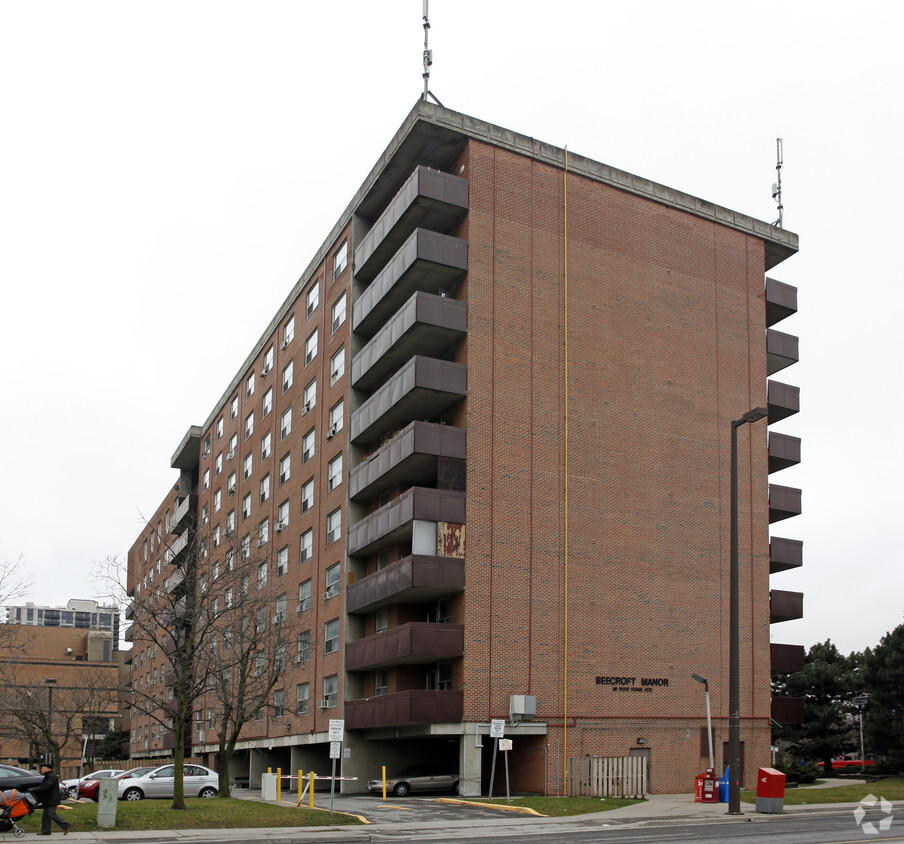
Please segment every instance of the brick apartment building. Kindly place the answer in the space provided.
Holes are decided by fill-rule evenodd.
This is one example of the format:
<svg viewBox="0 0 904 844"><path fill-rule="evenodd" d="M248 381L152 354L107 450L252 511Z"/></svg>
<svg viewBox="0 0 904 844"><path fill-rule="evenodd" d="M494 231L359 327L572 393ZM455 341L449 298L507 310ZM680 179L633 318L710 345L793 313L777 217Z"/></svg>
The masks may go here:
<svg viewBox="0 0 904 844"><path fill-rule="evenodd" d="M801 564L801 543L770 536L770 524L800 512L800 491L770 483L770 474L799 461L799 439L767 432L767 425L798 411L798 390L769 377L797 360L797 339L771 327L796 310L796 289L765 275L798 249L796 234L501 128L420 100L406 119L202 426L191 426L171 459L180 477L128 554L130 592L173 575L193 543L204 542L203 566L214 565L223 536L241 537L243 553L263 555L285 586L281 611L299 639L270 707L244 730L233 772L254 782L268 767L329 773L329 719L344 718L343 789L362 790L367 779L419 760L445 761L459 768L462 794L486 793L492 757L490 719L509 718L513 695L537 701L534 719L509 719L512 788L561 794L569 758L644 755L653 792L687 791L708 761L704 696L692 673L709 678L718 765L727 753L729 566L729 445L731 422L756 406L768 406L769 420L740 427L741 725L746 774L770 762L770 671L802 666L803 648L770 645L770 623L801 616L802 595L770 589L770 573ZM132 717L132 756L168 755L173 735ZM134 630L133 677L166 675L165 654L150 652ZM215 751L203 729L189 735L194 757Z"/></svg>

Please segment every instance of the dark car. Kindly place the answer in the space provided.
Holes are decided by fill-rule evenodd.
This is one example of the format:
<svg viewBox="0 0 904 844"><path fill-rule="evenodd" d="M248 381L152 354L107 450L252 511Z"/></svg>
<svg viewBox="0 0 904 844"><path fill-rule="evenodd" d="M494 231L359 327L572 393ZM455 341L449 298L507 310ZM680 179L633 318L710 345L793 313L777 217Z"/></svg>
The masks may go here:
<svg viewBox="0 0 904 844"><path fill-rule="evenodd" d="M445 791L457 792L459 783L459 773L453 766L437 763L426 763L410 766L386 779L386 790L396 796L402 797L412 792ZM382 779L369 780L368 789L372 792L382 792L383 786Z"/></svg>
<svg viewBox="0 0 904 844"><path fill-rule="evenodd" d="M43 782L43 775L33 771L29 771L10 765L0 764L0 790L16 789L23 792L32 790ZM65 799L68 795L66 789L61 787L61 799Z"/></svg>

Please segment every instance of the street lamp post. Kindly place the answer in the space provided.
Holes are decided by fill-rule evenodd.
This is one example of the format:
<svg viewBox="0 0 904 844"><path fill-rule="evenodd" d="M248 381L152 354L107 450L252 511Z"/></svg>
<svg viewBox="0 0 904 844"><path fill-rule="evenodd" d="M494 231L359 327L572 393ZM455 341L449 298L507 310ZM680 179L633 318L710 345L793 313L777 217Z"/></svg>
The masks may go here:
<svg viewBox="0 0 904 844"><path fill-rule="evenodd" d="M712 734L711 715L710 696L707 679L698 674L694 673L691 678L704 685L706 702L707 722L707 731L708 745L710 764L710 769L714 769L713 737Z"/></svg>
<svg viewBox="0 0 904 844"><path fill-rule="evenodd" d="M738 428L742 425L754 422L767 416L769 411L763 407L756 407L731 423L730 506L731 513L730 564L729 699L729 815L740 815L740 676L739 653L739 571L738 486Z"/></svg>
<svg viewBox="0 0 904 844"><path fill-rule="evenodd" d="M55 678L46 678L44 682L48 689L48 704L47 727L47 752L46 763L53 765L52 733L52 717L53 709L52 694L54 685L57 682Z"/></svg>
<svg viewBox="0 0 904 844"><path fill-rule="evenodd" d="M869 700L869 696L864 695L853 697L852 702L859 710L860 743L861 755L860 759L861 765L861 774L865 771L864 737L863 730L863 711Z"/></svg>

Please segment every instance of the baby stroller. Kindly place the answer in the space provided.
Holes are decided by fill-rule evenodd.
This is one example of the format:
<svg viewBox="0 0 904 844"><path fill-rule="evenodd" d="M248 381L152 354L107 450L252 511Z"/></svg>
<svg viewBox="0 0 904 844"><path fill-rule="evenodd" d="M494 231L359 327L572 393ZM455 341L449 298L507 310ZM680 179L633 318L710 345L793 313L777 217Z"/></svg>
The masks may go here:
<svg viewBox="0 0 904 844"><path fill-rule="evenodd" d="M25 830L16 825L16 821L33 813L38 805L38 800L30 793L11 789L4 791L0 791L0 832L7 832L13 829L15 837L21 837L25 835Z"/></svg>

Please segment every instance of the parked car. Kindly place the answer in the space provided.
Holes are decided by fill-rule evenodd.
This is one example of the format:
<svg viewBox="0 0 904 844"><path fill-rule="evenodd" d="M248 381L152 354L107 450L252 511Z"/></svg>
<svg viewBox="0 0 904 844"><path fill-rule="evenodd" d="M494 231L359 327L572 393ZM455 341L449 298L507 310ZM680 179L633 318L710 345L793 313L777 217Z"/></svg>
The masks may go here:
<svg viewBox="0 0 904 844"><path fill-rule="evenodd" d="M0 790L16 789L20 791L29 791L40 785L43 781L43 775L35 771L29 771L13 766L5 764L0 764ZM69 793L61 785L60 790L61 799L65 799Z"/></svg>
<svg viewBox="0 0 904 844"><path fill-rule="evenodd" d="M157 767L145 774L121 779L119 783L119 799L133 801L148 798L162 798L173 797L174 787L175 765L171 764ZM183 771L184 796L189 797L211 798L217 795L219 781L217 773L209 768L197 765L185 765Z"/></svg>
<svg viewBox="0 0 904 844"><path fill-rule="evenodd" d="M78 797L79 789L81 783L104 776L114 776L123 772L123 769L105 769L88 774L76 779L67 779L61 781L61 787L66 790L69 797L74 799Z"/></svg>
<svg viewBox="0 0 904 844"><path fill-rule="evenodd" d="M399 797L405 796L411 792L444 791L450 791L457 792L459 783L459 775L457 770L452 766L439 763L426 763L409 766L386 780L386 790ZM382 779L369 780L368 789L372 792L382 792L383 786Z"/></svg>
<svg viewBox="0 0 904 844"><path fill-rule="evenodd" d="M88 779L82 781L79 787L78 794L78 798L88 798L98 802L100 779ZM140 776L153 770L153 766L132 769L128 771L121 771L114 777L120 779Z"/></svg>

